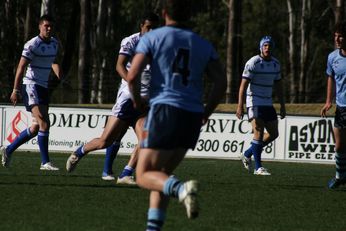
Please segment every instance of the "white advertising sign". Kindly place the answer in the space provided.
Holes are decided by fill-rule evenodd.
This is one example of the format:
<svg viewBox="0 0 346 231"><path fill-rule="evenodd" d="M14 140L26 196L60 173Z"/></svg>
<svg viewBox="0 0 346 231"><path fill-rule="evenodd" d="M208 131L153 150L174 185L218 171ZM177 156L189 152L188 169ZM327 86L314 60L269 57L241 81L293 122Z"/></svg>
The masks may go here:
<svg viewBox="0 0 346 231"><path fill-rule="evenodd" d="M207 157L238 158L241 152L243 152L249 147L252 140L253 135L251 125L247 120L239 120L234 114L230 114L214 113L210 118L207 123L203 127L200 136L195 149L188 152L189 156L203 157ZM273 159L275 151L275 145L276 144L272 143L264 148L262 155L262 159Z"/></svg>
<svg viewBox="0 0 346 231"><path fill-rule="evenodd" d="M335 144L334 146L335 140L333 133L333 119L331 118L325 119L317 117L294 117L292 116L287 119L286 136L286 146L285 159L288 160L311 161L334 162Z"/></svg>
<svg viewBox="0 0 346 231"><path fill-rule="evenodd" d="M51 107L49 111L50 125L51 123L49 138L49 151L62 151L70 152L94 138L100 137L107 120L110 110L102 109L91 109L69 108L57 108ZM4 111L4 123L6 127L4 142L6 146L13 141L18 136L20 132L24 130L31 125L31 114L26 111L24 107L7 107ZM131 127L124 137L121 147L120 152L125 153L131 153L133 148L137 144L137 139ZM38 150L37 137L35 137L28 142L22 145L19 149L28 150ZM105 150L101 150L98 152L102 152Z"/></svg>
<svg viewBox="0 0 346 231"><path fill-rule="evenodd" d="M333 163L335 150L335 139L333 135L333 118L324 119L317 117L295 116L287 116L286 119L279 119L279 137L263 149L262 158L269 160ZM102 133L110 111L109 109L65 108L51 107L49 113L51 125L49 139L49 150L53 151L70 152L94 138L100 137ZM194 157L219 158L236 158L249 147L253 137L251 125L247 120L238 120L234 114L218 113L214 113L210 118L206 124L202 127L200 136L195 149L188 151L187 156ZM30 113L26 112L24 107L19 107L3 106L0 115L0 119L2 122L1 133L1 143L8 145L24 130L31 125L31 117ZM130 154L137 143L137 139L132 128L129 128L128 132L124 136L121 143L120 153ZM20 147L21 150L38 150L37 138L35 137L28 142ZM104 153L104 150L100 150L96 153Z"/></svg>

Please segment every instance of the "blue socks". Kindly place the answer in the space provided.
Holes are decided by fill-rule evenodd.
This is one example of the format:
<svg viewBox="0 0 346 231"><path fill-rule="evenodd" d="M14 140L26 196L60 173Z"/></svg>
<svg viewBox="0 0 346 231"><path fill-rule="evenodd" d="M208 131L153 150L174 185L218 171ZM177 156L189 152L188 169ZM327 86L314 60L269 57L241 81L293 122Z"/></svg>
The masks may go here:
<svg viewBox="0 0 346 231"><path fill-rule="evenodd" d="M263 148L263 141L257 140L252 140L251 145L244 153L244 157L245 155L247 158L251 158L252 155L254 155L255 165L255 170L256 170L261 167L262 167L261 162L261 155Z"/></svg>
<svg viewBox="0 0 346 231"><path fill-rule="evenodd" d="M48 149L49 135L49 131L39 131L38 134L38 143L41 155L41 160L42 164L49 162Z"/></svg>
<svg viewBox="0 0 346 231"><path fill-rule="evenodd" d="M6 147L6 151L8 155L10 155L20 146L28 141L36 135L31 134L30 130L28 127L26 130L22 131L19 135L11 144Z"/></svg>
<svg viewBox="0 0 346 231"><path fill-rule="evenodd" d="M165 181L163 189L163 194L167 196L172 196L178 198L179 195L183 189L183 183L176 178L174 177L170 177Z"/></svg>
<svg viewBox="0 0 346 231"><path fill-rule="evenodd" d="M251 149L254 156L255 164L255 170L256 170L261 167L262 167L261 160L261 155L263 148L263 142L258 140L253 140L252 142Z"/></svg>
<svg viewBox="0 0 346 231"><path fill-rule="evenodd" d="M109 146L106 150L105 160L104 163L103 174L107 174L108 175L113 174L112 167L114 161L117 155L118 151L120 147L120 144L116 142Z"/></svg>
<svg viewBox="0 0 346 231"><path fill-rule="evenodd" d="M149 208L148 212L148 216L147 225L146 231L160 231L164 223L165 217L165 211L161 209L155 208Z"/></svg>
<svg viewBox="0 0 346 231"><path fill-rule="evenodd" d="M80 158L81 158L85 155L84 150L84 145L83 145L78 148L77 149L75 152L76 155Z"/></svg>
<svg viewBox="0 0 346 231"><path fill-rule="evenodd" d="M133 172L134 172L134 168L131 167L127 165L123 170L119 177L120 178L122 178L126 176L132 176Z"/></svg>
<svg viewBox="0 0 346 231"><path fill-rule="evenodd" d="M38 143L40 151L41 157L41 163L44 164L48 162L49 162L48 148L49 138L49 131L39 131L38 134ZM22 131L19 135L11 144L7 146L6 151L10 156L19 146L20 146L28 141L36 135L31 133L29 128L25 129L27 130Z"/></svg>

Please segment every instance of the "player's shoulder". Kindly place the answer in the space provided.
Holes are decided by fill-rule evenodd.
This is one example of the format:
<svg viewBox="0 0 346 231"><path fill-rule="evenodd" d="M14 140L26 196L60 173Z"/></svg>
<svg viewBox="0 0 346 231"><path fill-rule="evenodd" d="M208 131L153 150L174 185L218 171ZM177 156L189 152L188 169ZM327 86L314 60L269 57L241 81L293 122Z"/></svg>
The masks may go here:
<svg viewBox="0 0 346 231"><path fill-rule="evenodd" d="M261 62L262 61L262 57L261 59L260 55L257 55L253 56L248 60L246 64L249 65L256 65L256 64Z"/></svg>
<svg viewBox="0 0 346 231"><path fill-rule="evenodd" d="M140 33L138 32L136 33L135 33L123 38L121 43L123 44L130 43L137 43L139 41L140 37Z"/></svg>
<svg viewBox="0 0 346 231"><path fill-rule="evenodd" d="M36 36L32 38L25 43L25 47L29 47L34 48L38 47L42 42L42 39L38 36Z"/></svg>
<svg viewBox="0 0 346 231"><path fill-rule="evenodd" d="M340 51L339 49L335 49L335 50L329 53L328 56L328 60L331 60L338 56Z"/></svg>

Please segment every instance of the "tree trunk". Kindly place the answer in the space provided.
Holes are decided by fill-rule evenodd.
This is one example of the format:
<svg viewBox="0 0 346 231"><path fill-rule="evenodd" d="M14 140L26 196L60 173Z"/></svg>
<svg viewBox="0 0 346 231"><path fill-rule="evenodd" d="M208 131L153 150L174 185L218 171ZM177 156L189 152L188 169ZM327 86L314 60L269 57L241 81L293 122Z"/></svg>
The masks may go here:
<svg viewBox="0 0 346 231"><path fill-rule="evenodd" d="M344 18L344 0L336 0L335 15L335 23L337 23L341 22Z"/></svg>
<svg viewBox="0 0 346 231"><path fill-rule="evenodd" d="M227 6L229 10L228 24L227 39L227 50L226 67L227 85L225 101L227 103L233 103L237 102L237 94L239 86L239 80L241 73L241 59L242 61L241 44L241 1L228 0L230 2L224 2Z"/></svg>
<svg viewBox="0 0 346 231"><path fill-rule="evenodd" d="M233 46L234 26L233 28L234 20L234 2L233 0L229 0L227 4L229 13L228 22L227 44L227 49L226 68L227 83L226 96L226 103L231 103L232 85L232 79L233 73L232 68L233 68L232 64L233 56Z"/></svg>
<svg viewBox="0 0 346 231"><path fill-rule="evenodd" d="M289 99L287 99L288 102L293 103L297 102L297 94L298 96L297 85L298 87L297 80L295 54L296 51L294 41L296 36L294 27L295 23L295 14L294 14L291 0L287 0L288 13L289 21L288 25L289 27L289 34L288 38L289 42L289 47L288 51L289 59L288 63L289 65L289 70L288 75L290 84Z"/></svg>
<svg viewBox="0 0 346 231"><path fill-rule="evenodd" d="M307 21L309 21L311 8L311 1L309 0L303 0L302 3L302 12L300 28L301 33L300 54L300 64L299 85L299 101L300 103L304 103L306 98L306 86L307 76L306 71L307 67L309 40L309 26Z"/></svg>
<svg viewBox="0 0 346 231"><path fill-rule="evenodd" d="M90 85L90 59L91 51L90 53L91 48L90 41L90 21L91 13L90 0L80 0L80 10L81 8L80 17L80 31L79 35L80 35L79 51L78 74L78 103L90 103L90 91L89 93Z"/></svg>
<svg viewBox="0 0 346 231"><path fill-rule="evenodd" d="M42 0L41 5L41 16L47 14L53 16L54 16L54 10L53 12L54 6L54 0Z"/></svg>

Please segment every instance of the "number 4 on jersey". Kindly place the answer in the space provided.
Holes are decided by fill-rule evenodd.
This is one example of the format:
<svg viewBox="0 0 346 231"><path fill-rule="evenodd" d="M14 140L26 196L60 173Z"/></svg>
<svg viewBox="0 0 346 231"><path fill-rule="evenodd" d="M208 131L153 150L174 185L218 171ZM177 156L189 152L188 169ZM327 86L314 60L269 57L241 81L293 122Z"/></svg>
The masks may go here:
<svg viewBox="0 0 346 231"><path fill-rule="evenodd" d="M187 49L180 48L174 61L172 66L173 72L173 73L177 73L181 75L182 79L182 84L185 86L189 85L188 84L188 78L190 74L190 72L188 68L189 64L189 60L190 56L189 54L189 50Z"/></svg>

